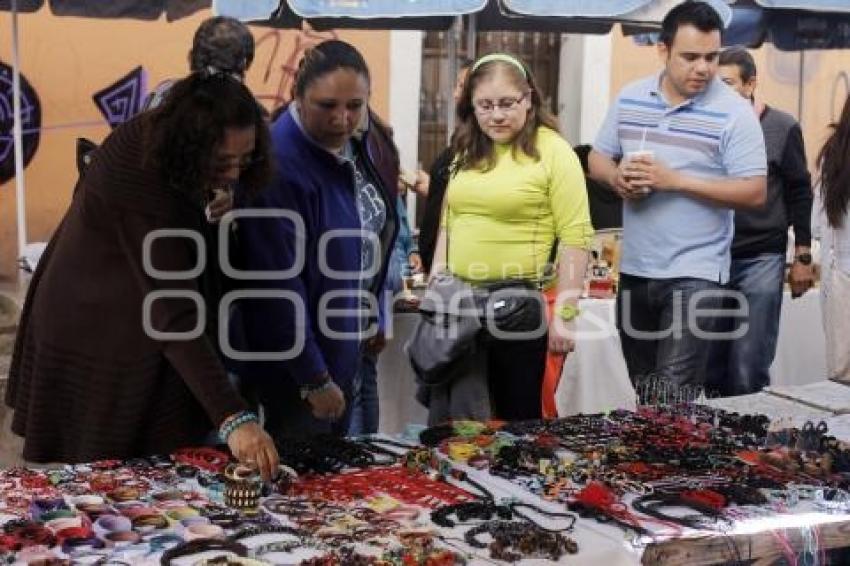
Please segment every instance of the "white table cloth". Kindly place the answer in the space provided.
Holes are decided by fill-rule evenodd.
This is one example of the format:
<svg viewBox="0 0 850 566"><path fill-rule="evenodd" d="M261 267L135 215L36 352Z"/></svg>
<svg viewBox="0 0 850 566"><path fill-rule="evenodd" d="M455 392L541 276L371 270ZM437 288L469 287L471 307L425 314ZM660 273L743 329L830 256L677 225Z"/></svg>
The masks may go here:
<svg viewBox="0 0 850 566"><path fill-rule="evenodd" d="M568 356L556 400L560 415L598 412L618 408L634 408L634 392L628 377L615 324L614 300L589 300L581 301L582 312L577 323L580 335L575 352ZM783 302L776 358L771 369L772 385L798 385L825 380L825 343L821 322L820 299L818 290L812 290L800 298L792 300L787 292ZM409 337L418 317L416 313L397 313L387 330L390 340L378 363L378 378L380 405L380 431L392 434L402 432L408 423L424 423L428 412L414 399L415 387L413 374L402 348Z"/></svg>
<svg viewBox="0 0 850 566"><path fill-rule="evenodd" d="M705 401L705 405L721 410L743 414L759 414L767 416L772 420L790 426L801 428L808 420L816 424L822 420L826 420L833 416L830 412L804 405L797 402L762 391L755 394L713 399Z"/></svg>
<svg viewBox="0 0 850 566"><path fill-rule="evenodd" d="M635 409L635 396L623 357L616 325L615 299L603 300L585 300L580 303L582 313L577 323L578 338L575 353L568 358L556 398L559 415L599 412L617 408ZM771 385L792 385L807 384L825 379L825 340L821 323L820 296L816 289L797 299L791 299L790 293L784 293L776 357L770 369Z"/></svg>
<svg viewBox="0 0 850 566"><path fill-rule="evenodd" d="M808 406L817 408L837 415L842 414L850 414L850 385L828 380L801 385L772 384L764 390L771 394L792 400Z"/></svg>

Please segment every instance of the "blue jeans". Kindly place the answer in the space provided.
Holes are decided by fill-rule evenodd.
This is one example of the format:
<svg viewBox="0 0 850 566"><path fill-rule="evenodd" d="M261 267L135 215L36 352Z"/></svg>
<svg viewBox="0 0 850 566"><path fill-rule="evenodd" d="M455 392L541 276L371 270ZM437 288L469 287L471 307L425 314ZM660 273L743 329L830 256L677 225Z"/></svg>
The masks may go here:
<svg viewBox="0 0 850 566"><path fill-rule="evenodd" d="M721 322L725 330L742 331L742 324L747 323L746 333L734 340L716 342L712 345L709 384L710 388L723 395L740 395L758 392L770 382L769 369L775 357L782 302L785 265L785 254L762 254L755 257L733 260L728 288L741 293L748 304L748 316L725 319Z"/></svg>
<svg viewBox="0 0 850 566"><path fill-rule="evenodd" d="M359 367L354 379L351 412L351 419L348 431L349 435L373 434L378 432L379 420L379 405L377 379L377 357L371 354L361 353Z"/></svg>
<svg viewBox="0 0 850 566"><path fill-rule="evenodd" d="M621 274L617 303L617 321L623 353L632 383L650 375L656 376L679 386L702 386L705 382L709 338L703 334L716 332L716 320L709 316L697 316L696 310L720 309L722 305L722 288L719 283L693 278L653 279Z"/></svg>

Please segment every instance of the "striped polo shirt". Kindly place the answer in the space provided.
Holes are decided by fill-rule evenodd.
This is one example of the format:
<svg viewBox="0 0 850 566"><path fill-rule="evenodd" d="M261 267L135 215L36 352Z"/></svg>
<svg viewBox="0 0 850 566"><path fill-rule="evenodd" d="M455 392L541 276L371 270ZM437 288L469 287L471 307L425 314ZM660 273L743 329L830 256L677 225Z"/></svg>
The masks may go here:
<svg viewBox="0 0 850 566"><path fill-rule="evenodd" d="M626 86L609 109L604 123L594 143L594 150L617 160L628 152L641 149L654 151L655 159L673 169L694 177L724 179L766 175L766 158L763 134L757 118L748 102L717 78L711 81L704 92L675 106L668 103L659 88L663 72ZM655 279L687 277L726 283L729 277L730 249L734 229L733 210L675 191L657 191L640 200L624 202L623 221L624 230L621 273Z"/></svg>

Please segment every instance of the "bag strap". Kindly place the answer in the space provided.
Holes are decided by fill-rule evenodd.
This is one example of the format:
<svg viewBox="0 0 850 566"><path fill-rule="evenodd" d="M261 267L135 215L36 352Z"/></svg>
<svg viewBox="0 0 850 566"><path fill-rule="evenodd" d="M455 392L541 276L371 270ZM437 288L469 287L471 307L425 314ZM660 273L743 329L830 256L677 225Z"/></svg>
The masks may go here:
<svg viewBox="0 0 850 566"><path fill-rule="evenodd" d="M551 266L551 267L555 272L552 276L557 276L557 271L555 266L557 259L557 255L560 241L558 237L555 237L549 255L547 262L547 266ZM541 292L543 286L542 284L543 278L540 279L539 285Z"/></svg>
<svg viewBox="0 0 850 566"><path fill-rule="evenodd" d="M559 238L556 236L553 241L544 269L548 269L550 265L552 269L555 270L555 263L557 259L557 254L559 246ZM547 278L547 273L542 274L540 273L535 254L535 263L534 270L537 280L535 283L537 290L542 292L544 288L544 283ZM534 239L532 243L533 249L536 249L537 234L543 214L543 201L538 208L538 214L536 219Z"/></svg>

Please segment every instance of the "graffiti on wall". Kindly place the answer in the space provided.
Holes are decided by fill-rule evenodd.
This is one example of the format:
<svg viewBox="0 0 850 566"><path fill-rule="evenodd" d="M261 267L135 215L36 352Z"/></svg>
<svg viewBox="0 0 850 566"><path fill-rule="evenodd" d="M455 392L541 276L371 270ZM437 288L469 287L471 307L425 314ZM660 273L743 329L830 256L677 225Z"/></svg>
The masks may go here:
<svg viewBox="0 0 850 566"><path fill-rule="evenodd" d="M138 66L120 79L93 95L92 99L107 121L112 129L127 121L139 112L146 90L147 74L142 67Z"/></svg>
<svg viewBox="0 0 850 566"><path fill-rule="evenodd" d="M258 54L265 45L266 59L255 61L254 66L262 69L261 86L255 89L257 98L272 112L290 100L299 61L310 47L329 39L339 39L335 31L318 32L306 26L301 30L268 30L256 39L255 45ZM129 120L140 111L147 91L147 71L139 65L106 87L92 95L93 102L112 129ZM12 68L0 61L0 184L7 182L15 176L13 128ZM30 162L37 151L42 130L40 101L34 89L21 74L21 101L24 141L24 167ZM283 33L295 35L293 49L284 51L281 47ZM92 126L90 122L44 126L45 130L78 126Z"/></svg>
<svg viewBox="0 0 850 566"><path fill-rule="evenodd" d="M302 30L295 31L294 48L288 53L280 52L282 30L270 30L256 40L256 52L265 44L271 44L262 77L263 91L256 94L257 98L268 106L271 112L287 103L290 99L298 64L306 50L323 41L339 38L335 31L318 32L307 27ZM271 79L278 68L280 72L280 78L276 85L268 85ZM290 29L287 34L294 33Z"/></svg>
<svg viewBox="0 0 850 566"><path fill-rule="evenodd" d="M0 61L0 184L5 183L15 177L14 145L13 128L14 122L13 103L13 87L12 68ZM21 114L23 141L23 153L24 167L30 162L38 149L41 133L41 104L37 93L22 73L20 79L21 101Z"/></svg>
<svg viewBox="0 0 850 566"><path fill-rule="evenodd" d="M92 95L92 99L112 129L128 120L138 113L146 90L147 72L139 66L110 85ZM14 147L13 126L14 122L13 107L12 68L0 61L0 184L4 184L15 177ZM43 129L47 130L72 126L77 127L93 124L87 123L66 124L41 127L41 103L35 90L22 74L20 78L21 86L21 115L22 123L24 167L29 164L37 152Z"/></svg>

